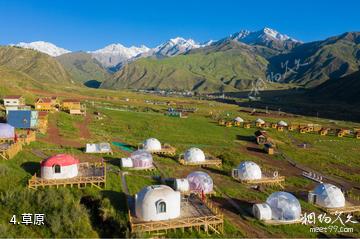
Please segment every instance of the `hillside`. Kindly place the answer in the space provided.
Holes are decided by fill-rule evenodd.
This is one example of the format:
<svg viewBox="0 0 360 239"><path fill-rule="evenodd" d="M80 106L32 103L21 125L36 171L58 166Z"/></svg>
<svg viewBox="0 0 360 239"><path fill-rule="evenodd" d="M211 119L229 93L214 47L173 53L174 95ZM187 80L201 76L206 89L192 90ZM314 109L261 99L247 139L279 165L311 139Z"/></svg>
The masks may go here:
<svg viewBox="0 0 360 239"><path fill-rule="evenodd" d="M104 67L95 59L89 54L84 52L75 52L73 53L69 53L61 55L56 58L63 66L67 70L71 76L73 81L83 84L90 81L95 81L102 82L111 76Z"/></svg>
<svg viewBox="0 0 360 239"><path fill-rule="evenodd" d="M339 79L333 79L329 80L315 88L311 90L308 94L311 98L318 100L326 101L332 101L345 102L349 104L360 104L360 97L359 99L360 92L360 70L354 73L346 76Z"/></svg>
<svg viewBox="0 0 360 239"><path fill-rule="evenodd" d="M288 73L284 78L284 82L295 82L307 87L314 87L324 82L329 79L336 79L354 72L358 70L360 65L360 32L353 32L351 33L346 33L339 36L329 38L323 41L320 41L303 44L295 48L289 53L276 56L269 60L271 64L268 72L279 73L284 74L286 70L286 64L288 64ZM296 62L300 63L298 66Z"/></svg>
<svg viewBox="0 0 360 239"><path fill-rule="evenodd" d="M71 82L71 78L69 74L58 61L52 57L43 53L34 50L15 47L0 47L0 67L5 67L9 69L21 72L29 76L38 82L49 83L59 83L63 84Z"/></svg>
<svg viewBox="0 0 360 239"><path fill-rule="evenodd" d="M254 52L253 48L244 44L232 41L227 41L216 47L217 49L209 48L189 54L176 56L171 58L157 59L144 58L130 64L126 65L123 69L116 73L113 79L106 80L101 86L102 88L117 89L127 88L138 89L149 89L153 88L158 89L191 90L200 92L233 91L240 89L250 89L252 81L260 78L264 79L268 61Z"/></svg>

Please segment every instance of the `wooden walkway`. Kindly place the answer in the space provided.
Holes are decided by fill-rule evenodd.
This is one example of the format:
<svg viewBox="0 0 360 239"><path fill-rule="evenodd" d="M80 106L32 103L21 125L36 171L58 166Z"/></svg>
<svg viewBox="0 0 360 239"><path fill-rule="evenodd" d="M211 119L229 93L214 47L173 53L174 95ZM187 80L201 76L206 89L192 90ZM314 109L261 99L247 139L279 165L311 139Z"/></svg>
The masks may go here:
<svg viewBox="0 0 360 239"><path fill-rule="evenodd" d="M264 177L260 179L252 180L242 180L234 178L235 180L240 182L241 183L251 185L266 185L271 187L272 186L277 186L283 189L284 189L283 182L285 181L285 177L283 176L280 176L272 178L270 177Z"/></svg>
<svg viewBox="0 0 360 239"><path fill-rule="evenodd" d="M178 159L178 161L181 165L192 166L214 166L218 168L220 168L222 165L222 160L215 157L211 155L206 155L206 160L201 162L189 162L184 159L184 155L182 154L181 154Z"/></svg>

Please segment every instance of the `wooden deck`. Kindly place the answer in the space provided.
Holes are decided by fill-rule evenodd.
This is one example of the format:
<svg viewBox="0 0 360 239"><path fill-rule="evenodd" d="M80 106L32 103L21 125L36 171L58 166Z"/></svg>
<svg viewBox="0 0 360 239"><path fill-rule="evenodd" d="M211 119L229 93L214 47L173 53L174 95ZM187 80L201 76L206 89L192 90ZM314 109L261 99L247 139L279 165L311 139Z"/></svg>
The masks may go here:
<svg viewBox="0 0 360 239"><path fill-rule="evenodd" d="M175 219L159 221L143 222L136 217L134 211L134 203L130 204L129 217L131 232L134 233L156 232L180 229L184 231L185 229L196 230L198 231L203 230L207 233L212 232L219 234L223 234L223 215L220 211L220 209L215 206L208 200L202 201L198 196L194 195L182 200L181 205L181 215L179 218Z"/></svg>
<svg viewBox="0 0 360 239"><path fill-rule="evenodd" d="M148 151L153 154L155 154L161 156L168 156L172 157L176 155L176 148L168 144L164 144L163 146L162 144L162 149L160 150L152 150L154 151L148 150ZM138 149L143 149L143 145L141 143L139 146L138 144Z"/></svg>
<svg viewBox="0 0 360 239"><path fill-rule="evenodd" d="M277 186L283 189L284 189L283 183L285 182L285 177L283 176L280 176L276 177L264 177L260 179L252 180L242 180L234 178L237 182L238 181L243 184L254 185L264 185L272 187L273 186Z"/></svg>
<svg viewBox="0 0 360 239"><path fill-rule="evenodd" d="M24 145L28 145L32 142L36 141L36 132L34 131L30 131L28 132L24 131L20 133L19 134L18 141Z"/></svg>
<svg viewBox="0 0 360 239"><path fill-rule="evenodd" d="M210 155L206 155L206 160L202 162L190 162L186 161L183 157L183 155L182 153L179 157L178 161L181 165L192 166L214 166L220 168L222 165L222 160Z"/></svg>
<svg viewBox="0 0 360 239"><path fill-rule="evenodd" d="M22 143L18 142L16 143L1 143L0 146L0 159L3 159L8 160L13 158L18 153L22 150Z"/></svg>
<svg viewBox="0 0 360 239"><path fill-rule="evenodd" d="M345 207L337 208L330 208L318 207L320 208L324 211L330 214L331 215L340 214L338 213L347 214L360 214L360 205L353 205L349 203L346 203Z"/></svg>
<svg viewBox="0 0 360 239"><path fill-rule="evenodd" d="M298 224L302 223L303 222L299 219L296 220L288 221L271 220L262 220L263 223L269 225L275 225L273 226L279 225L283 225Z"/></svg>
<svg viewBox="0 0 360 239"><path fill-rule="evenodd" d="M76 186L79 188L82 188L88 186L94 186L100 189L105 187L106 179L106 163L81 163L79 166L79 174L77 177L66 179L44 179L36 176L36 174L31 177L28 182L28 188L32 189L36 189L39 187L45 188L46 187L56 187L56 188L60 187L71 186L71 187Z"/></svg>

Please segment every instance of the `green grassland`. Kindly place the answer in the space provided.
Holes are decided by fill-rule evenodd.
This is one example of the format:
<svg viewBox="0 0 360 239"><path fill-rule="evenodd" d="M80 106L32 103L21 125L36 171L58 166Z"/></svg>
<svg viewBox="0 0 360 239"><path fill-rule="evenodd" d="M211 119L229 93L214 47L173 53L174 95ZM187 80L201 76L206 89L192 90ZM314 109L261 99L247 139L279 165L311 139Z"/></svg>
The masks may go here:
<svg viewBox="0 0 360 239"><path fill-rule="evenodd" d="M153 157L159 169L151 172L129 171L126 180L131 194L138 192L141 188L159 182L153 177L161 173L166 177L183 177L195 170L204 170L211 175L218 190L215 200L221 200L228 197L236 201L242 213L236 212L239 221L244 222L253 230L267 237L289 237L350 236L359 237L360 229L359 225L354 225L354 232L347 234L319 234L309 232L309 226L299 225L268 226L252 218L249 204L264 202L267 196L277 189L265 188L259 191L245 186L231 179L230 175L231 169L242 161L249 160L257 162L263 169L283 171L287 169L278 168L279 162L286 164L283 158L278 155L261 157L248 151L249 142L256 129L230 128L217 125L217 118L233 118L238 115L248 121L258 118L239 111L239 106L189 98L164 97L126 92L86 89L74 87L68 95L55 86L48 94L59 94L63 97L76 95L86 102L88 115L95 111L101 112L102 119L92 118L87 127L91 134L91 139L80 139L77 125L86 121L81 117L73 117L63 113L54 113L49 116L50 124L56 125L62 138L75 140L84 145L89 141L99 141L120 142L135 146L148 137L155 137L163 143L168 143L176 147L178 155L191 146L195 146L223 160L223 167L219 170L180 166L173 158ZM84 153L78 148L60 146L41 140L28 146L12 160L0 162L0 219L0 235L14 237L129 237L126 200L119 170L119 158L129 154L114 147L115 154L106 158L108 169L106 188L102 190L94 188L79 189L75 188L41 189L34 191L26 188L27 180L35 173L39 171L39 163L41 159L31 152L35 149L40 150L49 155L65 152L80 156ZM293 160L317 171L359 184L359 140L347 137L340 139L336 137L310 134L287 133L269 129L268 133L277 143L279 149ZM163 114L167 106L162 104L148 104L145 100L165 103L169 101L187 107L197 107L198 111L185 119L169 117ZM22 213L45 213L46 226L36 226L14 225L8 223L13 214L20 218ZM286 182L286 189L299 196L315 185L311 180L296 176L288 176ZM237 219L227 218L225 213L225 237L238 237L255 236L249 230L236 224ZM283 119L288 122L331 124L330 120L304 117ZM169 237L209 237L205 234L187 231L182 234L181 230L163 235ZM304 212L314 211L320 213L318 209L306 202L306 198L299 197ZM312 146L303 150L293 143L294 138L297 142L305 142ZM360 125L349 122L336 122L342 126L352 128ZM272 117L260 117L267 121L277 122L280 118ZM26 95L28 103L35 97ZM219 237L213 233L210 237ZM47 136L38 136L42 139Z"/></svg>

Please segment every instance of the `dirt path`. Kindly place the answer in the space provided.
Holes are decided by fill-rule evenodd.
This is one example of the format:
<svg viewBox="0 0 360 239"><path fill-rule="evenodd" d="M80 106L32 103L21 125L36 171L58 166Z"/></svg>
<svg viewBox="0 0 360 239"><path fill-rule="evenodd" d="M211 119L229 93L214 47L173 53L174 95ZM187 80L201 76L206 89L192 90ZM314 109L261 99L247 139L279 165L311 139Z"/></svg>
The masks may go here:
<svg viewBox="0 0 360 239"><path fill-rule="evenodd" d="M41 142L50 143L61 146L65 146L78 148L83 146L79 141L75 141L67 139L64 139L64 138L60 136L59 130L56 124L56 121L49 121L47 133L47 137L37 139Z"/></svg>
<svg viewBox="0 0 360 239"><path fill-rule="evenodd" d="M76 124L76 126L79 130L79 137L82 139L89 139L91 138L91 134L88 128L88 126L92 120L92 118L91 114L87 114L83 122L80 122Z"/></svg>

